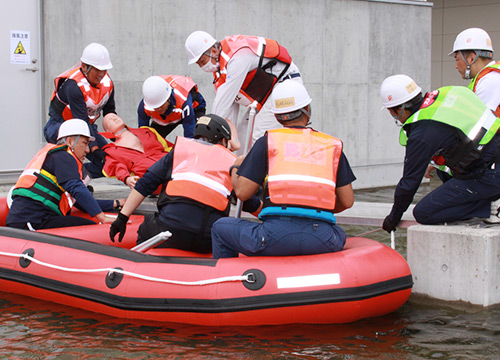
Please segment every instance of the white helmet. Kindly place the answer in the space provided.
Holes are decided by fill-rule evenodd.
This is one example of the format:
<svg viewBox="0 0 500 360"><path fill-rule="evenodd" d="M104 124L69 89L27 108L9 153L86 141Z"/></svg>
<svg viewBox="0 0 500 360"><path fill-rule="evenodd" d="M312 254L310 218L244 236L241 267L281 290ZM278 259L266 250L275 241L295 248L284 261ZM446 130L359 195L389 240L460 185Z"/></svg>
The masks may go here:
<svg viewBox="0 0 500 360"><path fill-rule="evenodd" d="M68 136L82 135L83 136L88 137L90 141L94 141L96 139L90 135L89 127L86 122L80 119L70 119L63 122L59 128L57 140L59 140Z"/></svg>
<svg viewBox="0 0 500 360"><path fill-rule="evenodd" d="M192 64L197 62L202 55L216 43L216 41L211 35L204 31L195 31L190 34L186 40L185 44L185 48L188 56L188 65Z"/></svg>
<svg viewBox="0 0 500 360"><path fill-rule="evenodd" d="M144 101L146 108L151 111L162 106L170 97L172 92L172 88L166 80L159 76L151 76L144 81L142 89Z"/></svg>
<svg viewBox="0 0 500 360"><path fill-rule="evenodd" d="M387 78L381 83L380 96L383 104L383 108L391 108L405 103L420 94L422 90L413 79L406 75L398 74L400 75L394 75Z"/></svg>
<svg viewBox="0 0 500 360"><path fill-rule="evenodd" d="M87 45L83 51L82 55L80 59L83 63L90 65L100 70L107 70L112 68L112 64L110 60L110 56L108 50L103 45L96 43L92 43Z"/></svg>
<svg viewBox="0 0 500 360"><path fill-rule="evenodd" d="M484 50L477 54L480 56L491 58L493 57L493 49L491 39L487 32L485 30L478 28L470 28L465 30L458 34L454 42L453 51L448 54L453 55L456 51L465 50Z"/></svg>
<svg viewBox="0 0 500 360"><path fill-rule="evenodd" d="M312 100L307 91L304 85L299 82L292 80L286 80L275 87L271 95L272 103L271 110L275 115L288 114L285 116L277 116L277 120L292 120L298 117L304 113L303 108L310 104ZM311 115L306 112L309 117Z"/></svg>

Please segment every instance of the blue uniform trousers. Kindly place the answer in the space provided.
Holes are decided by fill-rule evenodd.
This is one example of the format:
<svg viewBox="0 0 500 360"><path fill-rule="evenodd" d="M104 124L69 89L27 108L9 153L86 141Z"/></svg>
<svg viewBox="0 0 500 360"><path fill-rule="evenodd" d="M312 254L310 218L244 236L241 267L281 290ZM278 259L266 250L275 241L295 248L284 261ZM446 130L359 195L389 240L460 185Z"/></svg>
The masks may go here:
<svg viewBox="0 0 500 360"><path fill-rule="evenodd" d="M447 181L422 199L415 207L413 213L416 220L422 224L435 224L465 220L475 217L486 218L490 216L490 202L500 197L500 167L497 163L496 169L487 169L478 179L462 180L454 178Z"/></svg>
<svg viewBox="0 0 500 360"><path fill-rule="evenodd" d="M282 256L315 254L339 251L343 249L346 238L344 230L339 226L322 221L297 217L279 216L268 216L262 223L235 218L222 218L216 221L212 228L212 250L214 258L238 257L238 252L248 256Z"/></svg>

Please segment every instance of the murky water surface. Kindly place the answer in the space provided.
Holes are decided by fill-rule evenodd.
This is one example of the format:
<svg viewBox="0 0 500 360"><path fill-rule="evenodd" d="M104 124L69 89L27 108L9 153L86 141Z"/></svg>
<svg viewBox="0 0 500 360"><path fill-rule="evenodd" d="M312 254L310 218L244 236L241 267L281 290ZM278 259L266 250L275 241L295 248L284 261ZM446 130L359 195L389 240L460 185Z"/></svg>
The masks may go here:
<svg viewBox="0 0 500 360"><path fill-rule="evenodd" d="M176 324L167 324L124 321L63 306L11 294L0 293L0 359L149 359L158 358L183 359L423 359L500 359L500 308L494 308L471 311L456 309L439 304L424 304L411 301L395 312L378 318L368 319L345 325L304 325L245 327L206 327Z"/></svg>
<svg viewBox="0 0 500 360"><path fill-rule="evenodd" d="M486 308L455 306L412 297L408 303L394 313L345 325L301 325L246 327L206 327L186 325L137 322L126 321L12 294L0 292L0 359L154 359L158 358L179 359L444 359L500 359L500 307ZM356 192L356 201L392 202L392 191L385 189ZM398 229L396 239L396 250L406 257L406 232ZM390 236L382 230L365 236L390 245ZM376 228L363 226L344 226L348 234L357 235ZM417 199L429 191L433 185L424 185L418 195Z"/></svg>

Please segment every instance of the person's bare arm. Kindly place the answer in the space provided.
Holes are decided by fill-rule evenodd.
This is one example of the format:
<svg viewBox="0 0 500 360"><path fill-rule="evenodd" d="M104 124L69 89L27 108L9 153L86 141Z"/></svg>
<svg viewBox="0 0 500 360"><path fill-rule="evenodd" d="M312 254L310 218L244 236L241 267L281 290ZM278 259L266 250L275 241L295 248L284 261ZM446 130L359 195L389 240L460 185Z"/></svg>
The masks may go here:
<svg viewBox="0 0 500 360"><path fill-rule="evenodd" d="M131 215L142 202L145 198L144 196L137 191L133 189L132 189L123 207L120 212L128 217Z"/></svg>
<svg viewBox="0 0 500 360"><path fill-rule="evenodd" d="M236 195L240 200L245 201L249 199L258 191L259 185L253 181L237 174L237 168L233 168L231 171L231 180L234 191ZM244 155L238 157L235 161L234 166L240 166L246 156L242 156Z"/></svg>
<svg viewBox="0 0 500 360"><path fill-rule="evenodd" d="M353 192L352 185L350 184L344 186L336 188L336 204L335 206L334 213L339 213L353 206L354 200L354 194Z"/></svg>

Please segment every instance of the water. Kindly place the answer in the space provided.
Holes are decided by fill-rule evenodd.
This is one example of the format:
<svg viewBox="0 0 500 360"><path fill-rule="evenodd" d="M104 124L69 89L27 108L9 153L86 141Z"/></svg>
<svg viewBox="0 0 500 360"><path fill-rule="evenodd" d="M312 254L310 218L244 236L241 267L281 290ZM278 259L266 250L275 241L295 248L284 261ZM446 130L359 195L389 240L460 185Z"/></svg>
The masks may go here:
<svg viewBox="0 0 500 360"><path fill-rule="evenodd" d="M449 304L412 296L409 302L395 312L381 317L362 320L351 324L333 325L302 325L243 327L208 327L123 320L113 318L22 296L0 292L0 359L154 359L158 358L179 359L443 359L500 359L500 306L487 308L469 307L459 304ZM356 201L391 201L392 189L356 191ZM406 256L406 231L397 230L396 250ZM343 226L350 235L357 235L376 228L361 226ZM390 239L386 232L378 231L365 236L390 245ZM421 187L417 200L436 185L432 183ZM116 195L107 192L107 196Z"/></svg>
<svg viewBox="0 0 500 360"><path fill-rule="evenodd" d="M180 359L396 359L500 359L500 308L468 312L438 304L409 302L396 312L378 318L362 320L351 324L337 325L304 325L245 327L206 327L177 324L161 324L125 321L11 294L0 293L0 323L0 353L2 359L153 359L157 358Z"/></svg>

